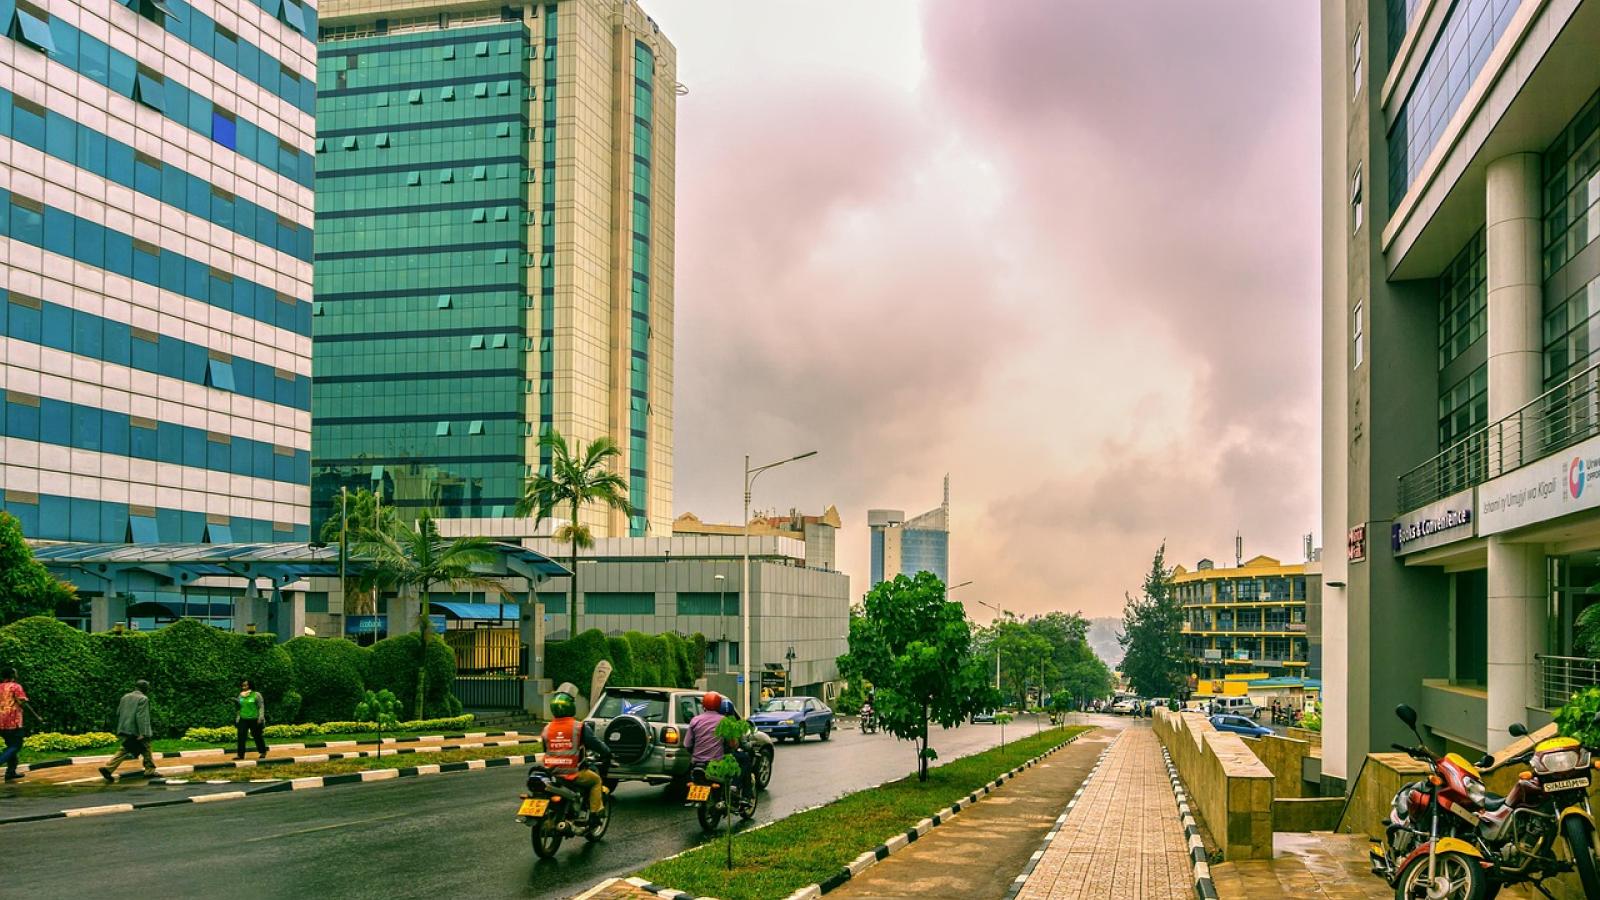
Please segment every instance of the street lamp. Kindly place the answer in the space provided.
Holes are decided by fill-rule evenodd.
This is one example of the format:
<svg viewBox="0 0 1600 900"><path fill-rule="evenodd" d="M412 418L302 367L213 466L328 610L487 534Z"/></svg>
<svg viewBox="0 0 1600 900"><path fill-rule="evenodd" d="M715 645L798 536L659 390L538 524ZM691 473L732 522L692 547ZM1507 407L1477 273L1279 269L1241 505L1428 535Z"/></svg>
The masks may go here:
<svg viewBox="0 0 1600 900"><path fill-rule="evenodd" d="M995 688L998 693L1001 687L1000 682L1000 653L998 641L995 641ZM974 600L980 605L993 610L996 614L995 620L997 623L1000 616L1005 612L1000 608L980 600Z"/></svg>
<svg viewBox="0 0 1600 900"><path fill-rule="evenodd" d="M785 657L786 663L785 696L793 696L792 691L792 663L798 657L792 645L788 649Z"/></svg>
<svg viewBox="0 0 1600 900"><path fill-rule="evenodd" d="M726 612L725 597L726 577L721 574L716 574L712 577L719 589L719 599L718 616L721 627L721 633L720 642L725 645L727 641L725 617ZM717 653L717 661L720 667L724 650Z"/></svg>
<svg viewBox="0 0 1600 900"><path fill-rule="evenodd" d="M752 468L750 464L750 457L746 454L744 473L743 551L742 556L741 609L742 630L741 635L741 646L742 712L747 717L751 714L750 693L750 662L751 658L750 637L750 579L749 528L752 485L761 472L789 463L817 455L817 451L813 450L786 459Z"/></svg>

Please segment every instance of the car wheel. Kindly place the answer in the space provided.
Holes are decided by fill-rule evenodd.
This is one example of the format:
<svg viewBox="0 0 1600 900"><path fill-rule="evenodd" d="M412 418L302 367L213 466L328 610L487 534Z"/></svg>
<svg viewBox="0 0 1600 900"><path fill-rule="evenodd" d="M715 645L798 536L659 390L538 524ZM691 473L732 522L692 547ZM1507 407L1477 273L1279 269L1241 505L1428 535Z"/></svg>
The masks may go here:
<svg viewBox="0 0 1600 900"><path fill-rule="evenodd" d="M772 777L773 772L774 754L769 750L757 752L755 765L756 769L754 775L758 788L762 790L767 789Z"/></svg>
<svg viewBox="0 0 1600 900"><path fill-rule="evenodd" d="M827 725L825 725L820 735L821 741L825 742L830 739L831 729L831 723Z"/></svg>

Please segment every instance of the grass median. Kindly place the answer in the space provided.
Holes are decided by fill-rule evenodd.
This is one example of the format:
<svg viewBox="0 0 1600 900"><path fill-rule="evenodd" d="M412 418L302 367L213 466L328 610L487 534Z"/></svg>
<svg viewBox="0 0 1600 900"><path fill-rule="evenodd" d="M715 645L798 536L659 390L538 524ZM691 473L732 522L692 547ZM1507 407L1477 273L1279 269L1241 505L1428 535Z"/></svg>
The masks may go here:
<svg viewBox="0 0 1600 900"><path fill-rule="evenodd" d="M1004 772L1091 729L1082 725L1051 729L978 754L959 759L931 768L927 782L918 782L914 776L847 795L835 801L735 837L734 868L725 868L725 848L717 841L646 868L639 877L697 896L712 896L726 900L767 900L784 897L806 886L826 880L858 856L975 791Z"/></svg>
<svg viewBox="0 0 1600 900"><path fill-rule="evenodd" d="M532 754L542 749L537 742L509 746L476 748L446 751L413 753L393 753L386 750L382 757L369 757L230 769L211 770L194 775L195 780L214 780L249 781L267 778L277 780L332 775L380 769L400 768L475 760L482 760Z"/></svg>
<svg viewBox="0 0 1600 900"><path fill-rule="evenodd" d="M378 739L375 732L359 733L339 733L265 739L269 747L345 741L353 741L370 744ZM115 754L120 747L117 743L103 745L70 751L23 751L20 757L21 763L36 763L54 759ZM236 746L234 742L209 742L191 741L178 738L163 738L152 741L152 750L157 753L215 749L233 750ZM462 729L431 729L421 731L383 732L384 739L402 739L453 733L461 733ZM247 746L253 753L254 743L247 740ZM159 764L168 764L172 760L160 760ZM466 730L481 730L469 726Z"/></svg>

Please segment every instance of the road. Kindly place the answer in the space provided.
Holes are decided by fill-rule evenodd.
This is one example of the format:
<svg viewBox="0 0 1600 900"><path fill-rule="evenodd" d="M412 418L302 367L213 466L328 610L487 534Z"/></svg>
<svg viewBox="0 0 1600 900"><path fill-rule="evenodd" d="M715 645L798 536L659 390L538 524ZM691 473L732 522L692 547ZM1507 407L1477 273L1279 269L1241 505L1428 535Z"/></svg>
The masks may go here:
<svg viewBox="0 0 1600 900"><path fill-rule="evenodd" d="M318 896L346 898L434 898L460 893L484 897L570 898L605 877L632 873L652 861L695 846L703 840L692 810L662 800L663 789L630 784L619 788L611 831L599 845L569 840L554 860L538 862L531 851L528 829L511 818L526 770L515 767L256 797L204 806L187 805L97 818L61 820L5 827L0 833L6 854L6 883L26 886L30 898L77 898L90 886L112 878L120 895L157 897L248 896L256 900ZM780 818L853 791L905 775L915 766L912 745L887 735L836 730L831 741L779 745L771 787L762 796L757 822ZM932 743L944 762L999 744L999 726L968 726L938 734ZM1009 740L1036 730L1026 718L1005 727Z"/></svg>

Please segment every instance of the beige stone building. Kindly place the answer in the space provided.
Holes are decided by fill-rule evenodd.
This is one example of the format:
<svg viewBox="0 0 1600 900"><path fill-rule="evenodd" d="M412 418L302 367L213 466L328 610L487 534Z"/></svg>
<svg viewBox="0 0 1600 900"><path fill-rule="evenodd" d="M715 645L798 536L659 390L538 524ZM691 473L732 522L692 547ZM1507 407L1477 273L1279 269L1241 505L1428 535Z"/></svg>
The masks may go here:
<svg viewBox="0 0 1600 900"><path fill-rule="evenodd" d="M399 507L436 508L445 518L511 518L525 478L549 464L539 438L555 430L577 445L608 436L617 443L635 517L592 506L581 514L598 538L671 534L673 495L673 385L676 51L654 22L633 0L556 0L528 5L432 0L329 0L320 6L318 206L330 229L319 242L314 336L317 364L312 462L314 504L323 516L340 488L374 487Z"/></svg>

